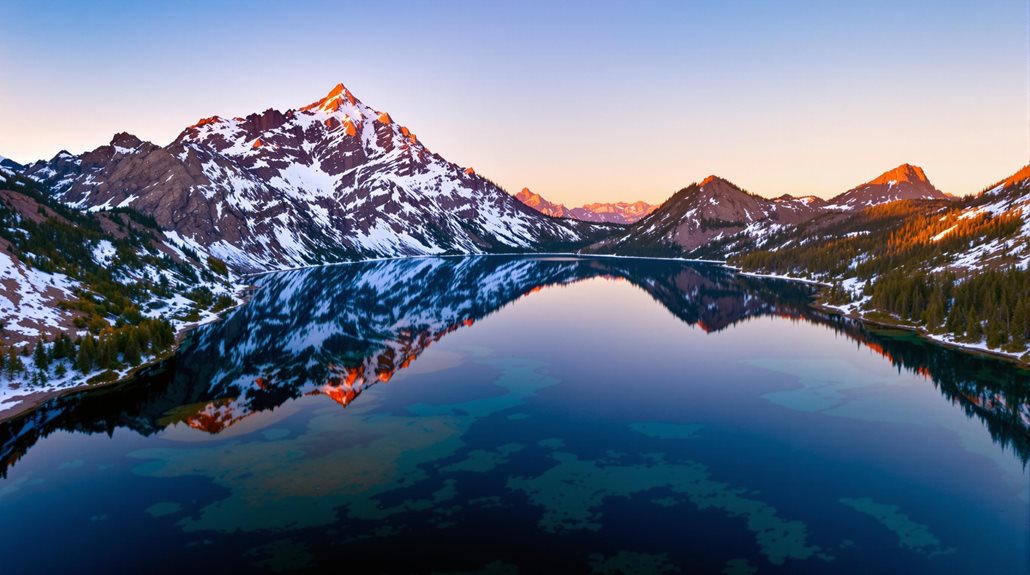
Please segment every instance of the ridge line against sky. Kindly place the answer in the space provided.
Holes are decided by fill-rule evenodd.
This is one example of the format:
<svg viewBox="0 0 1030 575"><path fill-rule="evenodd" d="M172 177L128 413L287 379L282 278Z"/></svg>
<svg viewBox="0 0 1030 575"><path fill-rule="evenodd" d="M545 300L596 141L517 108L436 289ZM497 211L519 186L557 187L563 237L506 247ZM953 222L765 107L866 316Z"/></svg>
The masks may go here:
<svg viewBox="0 0 1030 575"><path fill-rule="evenodd" d="M51 157L62 148L79 153L109 142L111 135L124 130L163 146L202 116L242 116L270 108L297 108L319 98L341 81L361 100L412 129L429 148L461 166L470 166L514 192L524 187L565 205L612 201L662 201L686 184L716 173L760 195L836 195L904 162L920 165L939 190L957 194L974 193L1030 162L1030 3L1010 0L944 5L930 1L830 3L809 1L648 3L584 2L499 4L467 1L297 2L285 6L274 2L92 2L8 0L0 26L0 65L10 88L0 92L0 154L22 162Z"/></svg>

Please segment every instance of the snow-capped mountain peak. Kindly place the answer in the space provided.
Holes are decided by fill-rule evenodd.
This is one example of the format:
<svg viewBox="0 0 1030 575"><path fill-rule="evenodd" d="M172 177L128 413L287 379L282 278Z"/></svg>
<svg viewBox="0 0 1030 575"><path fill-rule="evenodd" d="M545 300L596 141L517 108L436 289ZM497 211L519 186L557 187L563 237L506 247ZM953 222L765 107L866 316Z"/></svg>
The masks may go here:
<svg viewBox="0 0 1030 575"><path fill-rule="evenodd" d="M27 174L50 185L63 202L87 209L129 207L150 215L183 245L217 256L242 270L280 268L359 257L518 251L574 245L598 230L586 224L545 219L486 179L429 151L409 128L397 123L389 114L364 104L341 83L321 98L304 107L283 112L272 109L242 117L210 116L188 127L169 145L161 148L126 134L117 134L111 145L74 157L60 158L31 165Z"/></svg>

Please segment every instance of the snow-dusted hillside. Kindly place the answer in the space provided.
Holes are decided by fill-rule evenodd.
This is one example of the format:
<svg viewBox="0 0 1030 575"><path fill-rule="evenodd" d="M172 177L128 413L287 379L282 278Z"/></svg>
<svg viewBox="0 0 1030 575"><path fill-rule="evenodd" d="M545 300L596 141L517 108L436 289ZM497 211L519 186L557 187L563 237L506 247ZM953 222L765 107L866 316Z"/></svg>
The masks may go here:
<svg viewBox="0 0 1030 575"><path fill-rule="evenodd" d="M88 215L58 204L32 182L8 170L0 174L0 326L0 414L22 399L81 384L110 369L106 377L127 372L137 364L167 348L175 332L216 317L211 308L221 296L221 306L233 304L233 276L216 273L195 254L188 255L161 241L161 232L144 218L121 210ZM112 344L112 351L98 362L88 353L78 358L80 342L93 337ZM131 330L134 336L146 333L143 349L125 354L125 338ZM158 347L152 346L154 326L168 331ZM45 358L25 355L42 345L47 349Z"/></svg>
<svg viewBox="0 0 1030 575"><path fill-rule="evenodd" d="M390 115L367 106L339 84L322 99L296 110L271 110L241 118L209 117L186 129L169 145L160 147L127 134L117 134L110 144L76 157L63 152L51 160L28 166L25 173L48 185L66 204L92 210L122 206L153 216L172 241L221 258L240 270L262 270L369 257L523 251L569 248L603 231L586 223L544 217L519 202L472 169L459 167L427 149L410 129L395 122Z"/></svg>
<svg viewBox="0 0 1030 575"><path fill-rule="evenodd" d="M655 211L624 230L591 245L588 250L592 252L635 255L690 256L708 255L705 248L739 238L758 240L812 218L820 213L821 206L818 200L811 198L796 198L788 196L770 199L750 194L724 179L710 175L699 184L693 184L675 194Z"/></svg>

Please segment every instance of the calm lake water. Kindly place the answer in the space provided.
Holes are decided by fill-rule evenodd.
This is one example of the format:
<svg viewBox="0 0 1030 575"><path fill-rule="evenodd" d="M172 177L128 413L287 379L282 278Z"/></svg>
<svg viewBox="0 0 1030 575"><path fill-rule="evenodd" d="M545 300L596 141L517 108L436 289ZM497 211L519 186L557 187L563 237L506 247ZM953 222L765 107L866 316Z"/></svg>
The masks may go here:
<svg viewBox="0 0 1030 575"><path fill-rule="evenodd" d="M904 333L872 329L809 309L809 289L797 283L742 277L717 266L629 259L482 257L402 260L338 266L261 276L251 302L214 325L195 331L177 356L137 381L92 393L66 396L0 428L0 573L248 572L333 569L341 572L858 573L1025 573L1030 559L1030 501L1026 463L1030 450L1030 374L1001 362L934 347Z"/></svg>

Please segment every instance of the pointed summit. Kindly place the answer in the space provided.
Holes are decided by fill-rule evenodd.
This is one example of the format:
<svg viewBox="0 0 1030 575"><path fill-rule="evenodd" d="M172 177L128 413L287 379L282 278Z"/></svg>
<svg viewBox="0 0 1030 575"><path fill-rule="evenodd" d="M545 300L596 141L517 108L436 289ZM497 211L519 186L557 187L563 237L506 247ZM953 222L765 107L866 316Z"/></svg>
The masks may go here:
<svg viewBox="0 0 1030 575"><path fill-rule="evenodd" d="M699 185L702 187L711 184L715 182L730 183L724 179L714 175L710 175L702 180Z"/></svg>
<svg viewBox="0 0 1030 575"><path fill-rule="evenodd" d="M125 132L120 132L113 135L110 145L122 148L137 148L142 142L139 138L132 134Z"/></svg>
<svg viewBox="0 0 1030 575"><path fill-rule="evenodd" d="M548 200L524 187L515 197L517 199L524 204L543 214L555 217L566 217L568 214L568 209L562 204L554 203Z"/></svg>
<svg viewBox="0 0 1030 575"><path fill-rule="evenodd" d="M345 101L352 106L356 104L356 99L350 91L342 83L338 83L328 92L326 96L308 105L301 108L301 110L305 110L319 109L332 112L338 110L341 104Z"/></svg>
<svg viewBox="0 0 1030 575"><path fill-rule="evenodd" d="M905 163L882 174L869 182L860 185L831 199L827 208L841 210L860 209L901 200L928 200L955 199L938 190L931 184L921 167Z"/></svg>
<svg viewBox="0 0 1030 575"><path fill-rule="evenodd" d="M882 174L868 183L875 185L888 185L892 182L896 183L917 183L917 182L929 184L929 181L921 167L905 163L897 167Z"/></svg>
<svg viewBox="0 0 1030 575"><path fill-rule="evenodd" d="M710 175L700 182L698 185L701 190L717 195L720 194L735 192L742 193L745 191L735 184L721 177L714 175Z"/></svg>

